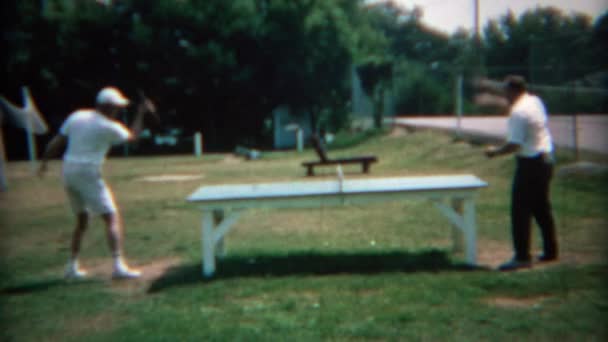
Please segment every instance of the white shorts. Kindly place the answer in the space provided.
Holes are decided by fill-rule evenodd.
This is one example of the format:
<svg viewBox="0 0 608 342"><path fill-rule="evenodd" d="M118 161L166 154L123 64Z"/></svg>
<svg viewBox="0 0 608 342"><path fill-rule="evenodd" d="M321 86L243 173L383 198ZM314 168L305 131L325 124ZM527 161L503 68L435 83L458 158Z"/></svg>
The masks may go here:
<svg viewBox="0 0 608 342"><path fill-rule="evenodd" d="M75 214L79 214L87 212L91 212L95 214L111 214L117 212L113 194L104 181L101 176L101 168L99 165L84 163L63 162L63 179L66 192L72 209Z"/></svg>

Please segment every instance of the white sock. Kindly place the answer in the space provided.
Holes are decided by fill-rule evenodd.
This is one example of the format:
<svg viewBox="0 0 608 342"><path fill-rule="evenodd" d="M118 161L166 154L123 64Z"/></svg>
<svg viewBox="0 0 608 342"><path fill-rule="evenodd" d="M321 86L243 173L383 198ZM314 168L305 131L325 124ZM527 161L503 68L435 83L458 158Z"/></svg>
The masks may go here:
<svg viewBox="0 0 608 342"><path fill-rule="evenodd" d="M75 270L79 269L79 262L77 257L71 257L68 262L68 267L71 269Z"/></svg>
<svg viewBox="0 0 608 342"><path fill-rule="evenodd" d="M113 256L114 262L114 269L117 270L124 270L128 269L128 268L124 262L121 255L119 253L115 253Z"/></svg>

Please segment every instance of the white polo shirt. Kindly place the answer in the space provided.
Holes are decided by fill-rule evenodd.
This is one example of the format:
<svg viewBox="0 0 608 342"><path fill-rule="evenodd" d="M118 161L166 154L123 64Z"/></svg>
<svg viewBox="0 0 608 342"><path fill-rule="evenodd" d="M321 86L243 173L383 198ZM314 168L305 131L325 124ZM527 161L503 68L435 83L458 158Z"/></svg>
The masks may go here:
<svg viewBox="0 0 608 342"><path fill-rule="evenodd" d="M123 143L129 139L131 133L122 123L112 120L92 109L84 109L73 112L63 124L58 132L67 137L68 141L67 149L63 158L65 162L78 163L84 163L96 165L102 165L108 151L113 144Z"/></svg>
<svg viewBox="0 0 608 342"><path fill-rule="evenodd" d="M544 105L539 97L525 92L513 105L510 112L508 122L508 134L507 138L508 142L517 144L521 146L517 156L526 157L534 157L541 153L551 153L553 150L553 144L548 125L547 113Z"/></svg>

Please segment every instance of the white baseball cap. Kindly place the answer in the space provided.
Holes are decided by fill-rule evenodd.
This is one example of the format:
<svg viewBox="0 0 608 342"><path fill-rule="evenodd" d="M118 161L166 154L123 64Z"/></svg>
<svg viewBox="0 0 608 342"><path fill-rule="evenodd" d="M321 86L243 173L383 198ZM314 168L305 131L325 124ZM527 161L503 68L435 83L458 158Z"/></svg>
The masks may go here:
<svg viewBox="0 0 608 342"><path fill-rule="evenodd" d="M129 99L124 96L121 91L114 87L104 87L98 94L96 100L96 104L105 104L112 105L120 107L124 107L128 106L130 102Z"/></svg>

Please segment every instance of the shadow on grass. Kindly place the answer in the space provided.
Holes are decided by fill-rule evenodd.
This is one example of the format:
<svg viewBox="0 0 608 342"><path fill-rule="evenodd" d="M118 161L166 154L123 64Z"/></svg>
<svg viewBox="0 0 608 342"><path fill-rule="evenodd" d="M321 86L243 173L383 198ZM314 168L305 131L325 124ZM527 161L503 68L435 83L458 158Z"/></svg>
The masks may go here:
<svg viewBox="0 0 608 342"><path fill-rule="evenodd" d="M404 252L370 253L298 253L283 255L229 256L223 259L218 259L216 274L211 278L207 279L203 278L200 263L178 266L171 268L164 274L151 283L147 293L159 292L167 288L183 286L190 284L230 278L257 277L277 277L295 275L318 275L353 274L374 274L392 272L433 272L482 270L464 263L455 263L450 260L447 252L435 250L414 253Z"/></svg>
<svg viewBox="0 0 608 342"><path fill-rule="evenodd" d="M55 278L57 279L52 279L32 281L28 282L18 285L0 288L0 296L14 296L31 294L39 292L48 291L56 287L65 287L66 285L77 284L82 284L86 282L82 281L75 283L71 283L61 278Z"/></svg>

